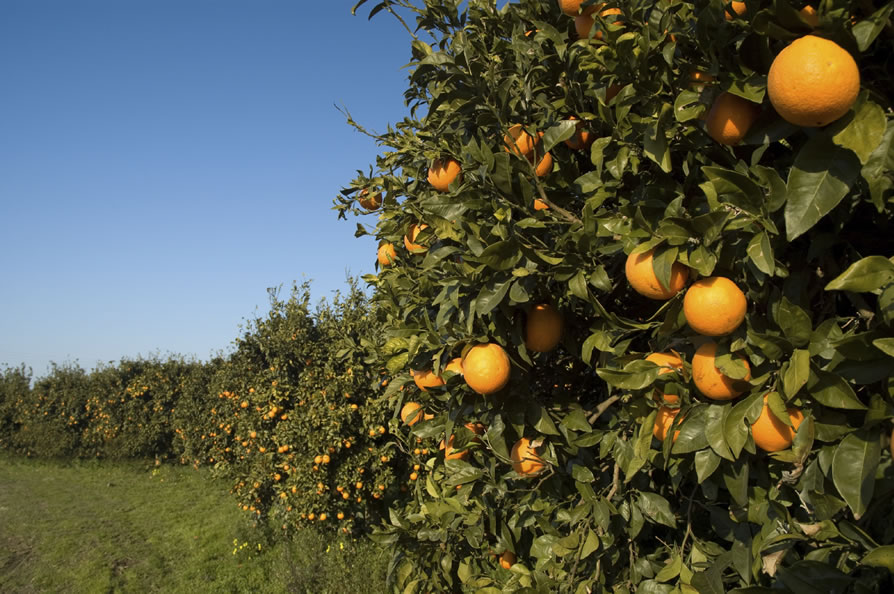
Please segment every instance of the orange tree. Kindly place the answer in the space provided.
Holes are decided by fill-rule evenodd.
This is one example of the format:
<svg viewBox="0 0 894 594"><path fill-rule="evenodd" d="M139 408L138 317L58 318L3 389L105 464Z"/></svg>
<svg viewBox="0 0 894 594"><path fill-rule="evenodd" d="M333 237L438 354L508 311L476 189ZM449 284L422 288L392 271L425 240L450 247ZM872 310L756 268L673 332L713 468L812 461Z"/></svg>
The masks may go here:
<svg viewBox="0 0 894 594"><path fill-rule="evenodd" d="M235 344L236 349L210 381L211 399L205 402L205 415L196 422L187 419L175 429L186 445L186 458L197 464L212 464L216 472L230 480L239 507L288 531L311 523L325 530L349 533L365 530L385 516L388 500L397 500L401 494L395 476L400 473L401 459L394 459L383 420L390 408L383 396L381 375L365 365L365 359L378 348L378 325L364 293L352 284L348 294L312 310L308 287L295 288L287 301L272 295L270 313L251 321Z"/></svg>
<svg viewBox="0 0 894 594"><path fill-rule="evenodd" d="M374 3L369 14L392 13L412 36L407 118L375 137L385 149L369 173L359 175L335 201L340 215L377 215L374 228L360 224L357 234L372 233L379 239L378 274L369 276L386 343L370 360L395 376L388 389L393 418L405 413L394 443L413 464L411 501L395 506L376 538L395 547L391 578L397 591L744 592L891 591L894 523L887 509L894 473L887 447L894 394L892 193L894 156L891 4L829 0L808 8L797 0L743 2L522 0L516 3L388 0ZM460 356L463 375L444 372Z"/></svg>

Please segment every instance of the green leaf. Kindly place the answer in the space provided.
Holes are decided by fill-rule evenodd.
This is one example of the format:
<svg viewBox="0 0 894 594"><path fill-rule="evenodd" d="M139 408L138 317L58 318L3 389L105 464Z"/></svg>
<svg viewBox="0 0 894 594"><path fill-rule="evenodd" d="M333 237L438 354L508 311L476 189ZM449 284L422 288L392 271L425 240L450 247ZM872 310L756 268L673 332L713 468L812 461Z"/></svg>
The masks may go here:
<svg viewBox="0 0 894 594"><path fill-rule="evenodd" d="M832 463L832 477L836 488L858 520L865 512L872 498L875 485L875 474L880 458L880 435L877 429L864 429L847 435L836 448Z"/></svg>
<svg viewBox="0 0 894 594"><path fill-rule="evenodd" d="M881 338L873 340L872 344L877 348L882 351L890 357L894 357L894 338Z"/></svg>
<svg viewBox="0 0 894 594"><path fill-rule="evenodd" d="M541 150L538 154L544 154L549 151L558 144L570 138L575 134L578 122L567 120L562 120L546 130L542 139L543 146Z"/></svg>
<svg viewBox="0 0 894 594"><path fill-rule="evenodd" d="M882 256L875 255L866 257L852 264L841 274L826 285L825 290L840 290L856 292L867 292L876 290L894 281L894 262Z"/></svg>
<svg viewBox="0 0 894 594"><path fill-rule="evenodd" d="M664 128L665 126L666 115L672 111L672 107L668 103L662 104L660 115L653 125L649 127L644 135L643 148L644 154L658 165L665 173L670 172L672 167L671 158L671 154L668 148L667 140Z"/></svg>
<svg viewBox="0 0 894 594"><path fill-rule="evenodd" d="M882 140L886 129L886 119L883 108L867 100L863 100L856 105L853 113L849 114L834 124L829 131L832 135L833 142L839 146L853 151L858 157L862 165L866 164L873 152Z"/></svg>
<svg viewBox="0 0 894 594"><path fill-rule="evenodd" d="M812 397L822 404L828 407L849 410L866 410L866 406L858 399L852 387L839 375L813 368L808 384L808 390Z"/></svg>
<svg viewBox="0 0 894 594"><path fill-rule="evenodd" d="M798 347L807 345L810 339L812 328L812 322L808 313L802 308L791 302L785 297L783 297L775 313L776 320L783 333L790 341L794 346Z"/></svg>
<svg viewBox="0 0 894 594"><path fill-rule="evenodd" d="M704 449L695 453L695 465L698 481L701 484L716 471L720 464L721 458L710 449Z"/></svg>
<svg viewBox="0 0 894 594"><path fill-rule="evenodd" d="M888 22L888 20L894 10L894 2L889 2L888 4L879 9L867 18L859 21L853 28L852 32L856 40L860 52L864 52L869 48Z"/></svg>
<svg viewBox="0 0 894 594"><path fill-rule="evenodd" d="M807 382L810 376L810 354L808 350L802 349L796 349L791 356L788 367L782 378L783 382L783 390L788 398L794 397L798 392Z"/></svg>
<svg viewBox="0 0 894 594"><path fill-rule="evenodd" d="M859 160L853 152L838 146L825 134L820 133L807 141L798 154L790 171L787 183L787 192L785 212L786 235L788 240L792 241L810 229L839 203L849 191L859 174L860 166Z"/></svg>
<svg viewBox="0 0 894 594"><path fill-rule="evenodd" d="M884 568L894 573L894 545L880 546L872 550L864 556L861 563L865 565Z"/></svg>
<svg viewBox="0 0 894 594"><path fill-rule="evenodd" d="M778 574L779 581L795 594L826 594L832 592L846 592L854 580L841 571L828 564L809 560L801 560L788 567L781 567Z"/></svg>
<svg viewBox="0 0 894 594"><path fill-rule="evenodd" d="M598 536L593 530L588 530L587 536L582 547L580 557L581 560L585 559L597 550L598 550L600 543Z"/></svg>
<svg viewBox="0 0 894 594"><path fill-rule="evenodd" d="M669 502L663 497L657 493L645 492L639 492L638 504L643 513L654 522L668 526L672 528L676 527L676 518L671 510Z"/></svg>
<svg viewBox="0 0 894 594"><path fill-rule="evenodd" d="M775 268L775 264L772 247L767 233L763 231L752 237L747 248L747 253L752 261L758 269L768 275L773 275Z"/></svg>
<svg viewBox="0 0 894 594"><path fill-rule="evenodd" d="M518 245L515 241L508 240L496 242L490 245L476 258L481 262L496 270L508 270L514 267L521 257L521 252Z"/></svg>

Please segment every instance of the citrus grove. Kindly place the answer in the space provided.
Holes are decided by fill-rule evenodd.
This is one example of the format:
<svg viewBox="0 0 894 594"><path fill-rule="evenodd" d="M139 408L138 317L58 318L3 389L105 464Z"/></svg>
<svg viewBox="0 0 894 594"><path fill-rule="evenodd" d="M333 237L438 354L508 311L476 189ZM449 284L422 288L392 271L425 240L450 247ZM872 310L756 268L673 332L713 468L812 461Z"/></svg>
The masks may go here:
<svg viewBox="0 0 894 594"><path fill-rule="evenodd" d="M894 475L888 446L894 414L894 112L892 3L784 0L744 2L525 0L517 1L367 0L371 17L389 15L404 24L411 48L405 120L375 135L383 151L368 175L359 174L334 202L340 216L359 215L358 235L374 235L379 243L377 274L367 276L385 343L370 361L394 376L384 392L395 418L403 420L392 440L412 463L410 498L395 505L374 538L394 550L391 579L396 591L543 592L882 592L894 589L894 518L888 510ZM367 209L359 199L382 195L381 205Z"/></svg>
<svg viewBox="0 0 894 594"><path fill-rule="evenodd" d="M346 295L312 309L307 285L281 300L273 290L269 313L248 322L232 351L204 363L179 358L126 360L88 371L60 365L39 379L20 366L0 373L0 449L23 456L100 458L135 457L206 467L230 482L235 506L286 537L309 525L329 534L369 535L392 552L389 579L394 592L413 592L881 593L894 591L894 516L887 510L894 490L894 223L893 4L828 0L810 6L798 0L734 1L382 0L370 3L369 17L395 17L406 28L410 50L406 118L378 134L347 120L383 147L375 165L347 184L333 204L340 218L358 217L357 234L376 237L367 297L354 282Z"/></svg>

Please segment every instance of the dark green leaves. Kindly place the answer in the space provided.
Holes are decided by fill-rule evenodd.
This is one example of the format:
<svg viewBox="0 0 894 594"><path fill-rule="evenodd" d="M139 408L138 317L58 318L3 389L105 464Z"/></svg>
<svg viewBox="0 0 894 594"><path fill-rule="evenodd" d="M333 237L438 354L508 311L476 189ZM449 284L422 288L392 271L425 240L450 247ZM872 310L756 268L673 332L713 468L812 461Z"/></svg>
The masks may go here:
<svg viewBox="0 0 894 594"><path fill-rule="evenodd" d="M879 434L877 430L860 430L845 437L835 450L832 465L832 476L836 487L854 514L858 520L865 512L872 497L875 485L875 472L880 459Z"/></svg>
<svg viewBox="0 0 894 594"><path fill-rule="evenodd" d="M858 292L867 292L877 290L894 281L894 262L882 256L869 256L852 264L840 275L830 282L824 289L829 290L838 290Z"/></svg>
<svg viewBox="0 0 894 594"><path fill-rule="evenodd" d="M789 174L787 185L787 200L785 210L786 236L790 242L812 228L820 219L831 211L847 194L860 172L860 162L854 153L835 144L827 135L817 134L802 147Z"/></svg>

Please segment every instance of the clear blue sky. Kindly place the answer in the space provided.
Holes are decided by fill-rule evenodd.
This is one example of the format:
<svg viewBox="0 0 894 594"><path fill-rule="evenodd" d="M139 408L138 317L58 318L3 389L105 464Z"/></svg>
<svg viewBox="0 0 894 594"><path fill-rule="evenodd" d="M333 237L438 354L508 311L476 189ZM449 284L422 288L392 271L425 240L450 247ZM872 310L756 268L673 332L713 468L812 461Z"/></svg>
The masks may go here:
<svg viewBox="0 0 894 594"><path fill-rule="evenodd" d="M337 221L331 199L362 170L366 171L379 151L372 140L349 127L334 105L344 105L363 126L379 131L408 113L403 104L410 37L396 21L384 12L367 22L368 6L351 16L354 0L0 0L0 345L0 365L28 364L39 377L51 362L76 361L83 367L140 355L176 353L204 358L230 345L244 319L267 310L267 288L311 278L315 300L345 287L346 273L359 276L374 270L375 246L373 238L354 239L355 221Z"/></svg>

